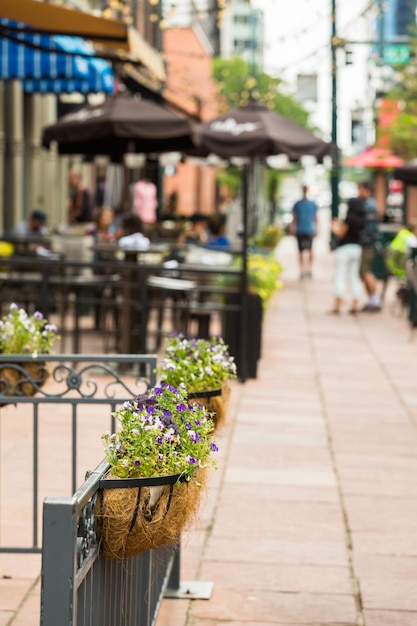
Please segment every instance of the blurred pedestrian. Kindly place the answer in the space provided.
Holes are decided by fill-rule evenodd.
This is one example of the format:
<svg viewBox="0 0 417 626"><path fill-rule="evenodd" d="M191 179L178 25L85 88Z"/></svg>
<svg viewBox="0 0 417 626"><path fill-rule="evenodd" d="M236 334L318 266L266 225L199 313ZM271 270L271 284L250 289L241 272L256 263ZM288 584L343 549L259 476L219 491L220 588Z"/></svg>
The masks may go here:
<svg viewBox="0 0 417 626"><path fill-rule="evenodd" d="M313 254L313 239L317 232L317 217L318 207L316 203L308 198L308 185L302 185L302 198L295 203L292 210L293 216L293 221L290 232L296 236L299 254L300 278L312 278Z"/></svg>
<svg viewBox="0 0 417 626"><path fill-rule="evenodd" d="M406 272L405 265L412 252L417 248L417 221L411 221L410 223L402 227L390 243L386 251L385 263L390 273L397 278L404 279L406 276Z"/></svg>
<svg viewBox="0 0 417 626"><path fill-rule="evenodd" d="M78 170L72 169L68 175L68 181L70 189L70 198L68 204L68 223L71 225L82 223L89 223L93 221L93 206L91 192L83 183L81 174Z"/></svg>
<svg viewBox="0 0 417 626"><path fill-rule="evenodd" d="M231 243L229 239L225 234L226 216L222 214L215 214L209 218L208 224L209 228L209 235L206 247L217 249L219 248L224 249L230 247Z"/></svg>
<svg viewBox="0 0 417 626"><path fill-rule="evenodd" d="M188 227L179 235L178 243L199 244L204 245L208 242L208 235L207 216L197 212L190 216Z"/></svg>
<svg viewBox="0 0 417 626"><path fill-rule="evenodd" d="M43 238L47 233L47 216L45 212L39 209L34 209L29 215L27 219L16 225L12 232L12 235L18 237Z"/></svg>
<svg viewBox="0 0 417 626"><path fill-rule="evenodd" d="M143 234L144 227L142 219L136 214L132 213L124 216L122 220L121 226L117 233L118 244L121 248L128 249L147 250L150 245L150 239Z"/></svg>
<svg viewBox="0 0 417 626"><path fill-rule="evenodd" d="M381 310L381 298L377 291L378 287L377 279L374 273L374 264L377 252L376 247L379 237L379 225L378 210L376 202L372 195L372 188L370 182L365 180L358 183L358 196L364 200L364 204L366 216L365 226L362 233L362 254L360 270L360 274L367 293L367 301L362 310L365 312L377 312Z"/></svg>
<svg viewBox="0 0 417 626"><path fill-rule="evenodd" d="M334 303L330 313L338 315L341 311L346 288L346 284L348 281L351 297L351 306L349 313L355 316L359 311L359 301L362 290L362 285L360 277L360 266L362 250L361 245L361 236L365 223L366 218L365 207L365 201L361 198L353 198L348 201L348 208L345 220L334 219L332 222L332 231L335 235L338 241L335 253L334 296Z"/></svg>
<svg viewBox="0 0 417 626"><path fill-rule="evenodd" d="M116 227L114 217L114 213L111 207L102 207L98 212L94 221L95 223L95 227L92 234L96 242L101 243L112 243L116 238Z"/></svg>

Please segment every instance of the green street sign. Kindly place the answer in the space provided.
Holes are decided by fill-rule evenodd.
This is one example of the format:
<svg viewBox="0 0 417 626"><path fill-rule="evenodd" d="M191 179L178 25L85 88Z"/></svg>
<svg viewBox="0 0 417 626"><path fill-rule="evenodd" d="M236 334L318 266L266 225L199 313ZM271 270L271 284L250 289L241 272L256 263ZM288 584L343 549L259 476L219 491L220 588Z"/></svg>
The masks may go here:
<svg viewBox="0 0 417 626"><path fill-rule="evenodd" d="M393 66L399 65L403 65L407 64L410 60L410 49L408 44L385 44L384 48L383 59L385 64Z"/></svg>

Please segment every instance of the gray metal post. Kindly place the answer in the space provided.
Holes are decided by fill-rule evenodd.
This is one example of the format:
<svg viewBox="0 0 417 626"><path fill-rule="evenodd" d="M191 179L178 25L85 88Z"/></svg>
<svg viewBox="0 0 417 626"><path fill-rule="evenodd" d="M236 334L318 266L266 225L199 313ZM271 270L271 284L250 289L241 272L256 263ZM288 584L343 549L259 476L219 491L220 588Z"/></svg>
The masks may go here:
<svg viewBox="0 0 417 626"><path fill-rule="evenodd" d="M77 533L76 518L73 514L74 499L49 497L45 500L43 512L43 549L42 553L41 626L71 625L76 626L76 619L75 566L75 553L77 546Z"/></svg>
<svg viewBox="0 0 417 626"><path fill-rule="evenodd" d="M338 217L339 195L339 189L340 163L339 153L337 143L338 138L337 127L337 39L336 0L331 0L331 74L332 96L331 100L332 106L331 126L332 152L331 187L331 192L332 196L331 203L331 213L332 217Z"/></svg>

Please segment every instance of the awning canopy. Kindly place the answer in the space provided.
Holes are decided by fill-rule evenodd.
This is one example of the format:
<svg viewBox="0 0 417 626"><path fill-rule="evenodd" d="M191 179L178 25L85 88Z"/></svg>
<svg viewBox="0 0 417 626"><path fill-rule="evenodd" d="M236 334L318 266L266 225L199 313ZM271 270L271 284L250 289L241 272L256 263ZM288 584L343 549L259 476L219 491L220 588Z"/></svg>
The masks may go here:
<svg viewBox="0 0 417 626"><path fill-rule="evenodd" d="M404 160L392 153L390 149L375 146L365 150L361 153L345 159L343 165L346 167L354 167L375 168L390 169L402 166Z"/></svg>
<svg viewBox="0 0 417 626"><path fill-rule="evenodd" d="M80 37L52 36L30 32L26 24L14 22L0 17L0 80L21 80L25 91L31 93L37 92L46 93L71 93L75 92L86 93L94 93L99 92L112 93L114 88L114 79L111 65L102 59L94 57L94 48Z"/></svg>
<svg viewBox="0 0 417 626"><path fill-rule="evenodd" d="M57 35L78 36L92 43L99 53L103 56L107 53L115 58L142 64L147 67L159 81L165 81L166 77L164 62L160 53L147 43L137 30L119 21L96 16L60 6L34 0L0 0L0 17L28 24L35 32L51 35Z"/></svg>
<svg viewBox="0 0 417 626"><path fill-rule="evenodd" d="M120 79L132 93L139 93L145 98L161 104L170 110L193 121L200 122L201 118L196 111L191 111L186 109L178 103L173 95L166 89L156 91L154 82L150 80L147 74L134 66L130 63L118 63L115 68L115 72Z"/></svg>

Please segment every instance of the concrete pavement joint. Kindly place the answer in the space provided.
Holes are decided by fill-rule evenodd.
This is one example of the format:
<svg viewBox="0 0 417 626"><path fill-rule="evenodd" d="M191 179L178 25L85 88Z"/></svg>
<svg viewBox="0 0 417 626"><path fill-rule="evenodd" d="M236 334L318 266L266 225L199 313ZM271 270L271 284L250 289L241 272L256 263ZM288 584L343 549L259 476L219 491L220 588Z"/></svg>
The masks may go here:
<svg viewBox="0 0 417 626"><path fill-rule="evenodd" d="M370 342L365 333L362 333L362 337L364 342L367 346L371 354L374 356L375 360L384 376L387 384L392 390L398 402L404 410L412 426L417 429L417 422L410 411L409 408L397 386L390 378L388 368L384 364L381 359L379 353L375 349L372 343Z"/></svg>
<svg viewBox="0 0 417 626"><path fill-rule="evenodd" d="M303 309L306 318L307 338L313 365L314 374L320 399L328 444L328 448L336 481L338 496L340 504L345 534L345 544L350 575L350 581L356 609L356 626L365 626L362 597L359 580L355 572L353 560L353 548L352 535L349 523L348 515L343 493L340 476L338 470L331 431L321 379L316 352L312 339L311 319L310 318L308 304L308 292L302 289Z"/></svg>
<svg viewBox="0 0 417 626"><path fill-rule="evenodd" d="M197 573L197 577L200 577L208 542L211 536L213 529L213 519L215 519L219 504L220 496L224 486L227 465L225 462L220 470L220 475L219 488L218 488L213 509L212 520L207 529L202 546L198 563ZM238 413L240 403L241 404L244 386L241 384L234 386L231 392L235 397L238 393L238 399L233 403L234 409L233 419L231 420L231 426L227 430L227 436L224 457L227 458L229 454L232 442L236 421L236 416ZM191 626L195 621L191 614L191 609L192 603L190 599L186 614L186 626ZM226 423L225 432L227 427L227 421Z"/></svg>
<svg viewBox="0 0 417 626"><path fill-rule="evenodd" d="M31 595L34 589L40 581L41 574L39 574L27 591L19 604L16 608L11 619L7 622L5 626L12 626L15 620L15 619L19 617L19 613L22 609Z"/></svg>

